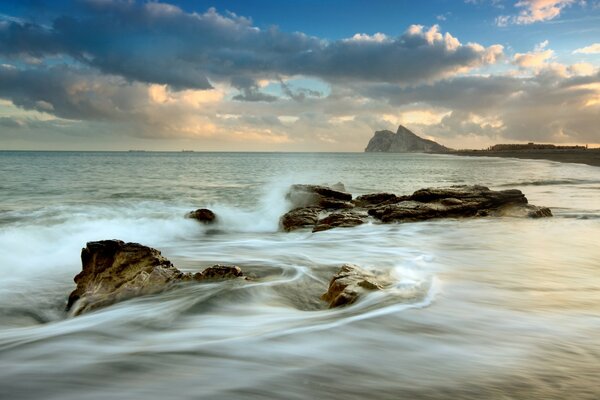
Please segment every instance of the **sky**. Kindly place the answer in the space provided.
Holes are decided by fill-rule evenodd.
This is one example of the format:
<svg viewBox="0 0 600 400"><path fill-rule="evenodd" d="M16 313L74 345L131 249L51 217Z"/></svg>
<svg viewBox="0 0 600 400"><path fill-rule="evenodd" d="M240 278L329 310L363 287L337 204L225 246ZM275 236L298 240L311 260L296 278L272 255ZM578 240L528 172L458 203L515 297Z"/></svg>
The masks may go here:
<svg viewBox="0 0 600 400"><path fill-rule="evenodd" d="M290 151L363 151L375 130L396 130L401 123L419 135L453 148L483 148L497 143L532 142L600 146L600 0L440 0L434 1L368 0L241 0L195 1L75 0L71 1L3 0L0 4L0 150L101 150Z"/></svg>

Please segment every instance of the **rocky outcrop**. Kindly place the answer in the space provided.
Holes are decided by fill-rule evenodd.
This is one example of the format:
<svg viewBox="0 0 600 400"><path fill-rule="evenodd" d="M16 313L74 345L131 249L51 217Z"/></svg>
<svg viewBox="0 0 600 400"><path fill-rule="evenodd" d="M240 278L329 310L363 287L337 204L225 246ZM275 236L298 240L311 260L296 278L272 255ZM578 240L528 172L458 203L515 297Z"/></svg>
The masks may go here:
<svg viewBox="0 0 600 400"><path fill-rule="evenodd" d="M511 206L516 208L527 204L527 198L518 190L493 191L483 186L454 186L446 188L431 188L418 190L406 200L393 204L378 206L367 211L370 215L383 222L404 222L426 220L436 218L468 217L481 216L489 216L493 211L503 207Z"/></svg>
<svg viewBox="0 0 600 400"><path fill-rule="evenodd" d="M281 223L284 230L289 231L305 228L312 228L313 233L337 227L350 227L359 225L369 221L381 223L406 222L422 221L436 218L497 217L505 216L538 218L553 216L549 208L530 205L522 191L516 189L495 191L483 186L475 185L469 186L465 185L437 188L429 188L417 190L411 195L400 196L390 193L375 193L360 196L353 200L350 194L319 186L309 185L294 185L288 198L294 199L296 204L305 204L309 206L299 206L282 216ZM337 202L345 203L344 207L327 207L326 205Z"/></svg>
<svg viewBox="0 0 600 400"><path fill-rule="evenodd" d="M396 133L388 130L377 131L367 145L365 152L379 152L402 153L420 152L429 153L445 153L451 150L431 140L421 138L400 124Z"/></svg>
<svg viewBox="0 0 600 400"><path fill-rule="evenodd" d="M212 210L206 209L202 208L204 209L198 209L187 214L186 217L189 218L195 219L205 224L210 224L215 222L216 220L216 216Z"/></svg>
<svg viewBox="0 0 600 400"><path fill-rule="evenodd" d="M329 308L333 308L348 305L353 303L359 298L369 292L384 289L392 285L393 282L387 277L373 274L355 265L349 264L344 264L331 280L327 292L320 297L329 304Z"/></svg>
<svg viewBox="0 0 600 400"><path fill-rule="evenodd" d="M105 240L87 243L81 254L82 270L74 279L78 287L69 295L67 309L73 315L77 315L113 304L121 301L140 296L158 293L170 288L181 282L237 278L243 275L239 267L216 265L196 274L184 273L179 270L157 250L137 243L128 243L118 240Z"/></svg>

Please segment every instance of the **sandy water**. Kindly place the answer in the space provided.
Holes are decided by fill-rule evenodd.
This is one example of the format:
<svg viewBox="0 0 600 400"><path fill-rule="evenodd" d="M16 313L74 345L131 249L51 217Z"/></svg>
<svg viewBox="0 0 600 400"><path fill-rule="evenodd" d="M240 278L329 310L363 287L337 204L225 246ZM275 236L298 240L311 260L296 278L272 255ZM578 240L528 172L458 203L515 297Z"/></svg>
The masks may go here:
<svg viewBox="0 0 600 400"><path fill-rule="evenodd" d="M591 398L600 396L600 168L540 161L421 155L365 154L178 153L59 153L1 152L0 161L0 398L88 399L377 398ZM514 219L449 220L389 225L371 225L320 232L278 233L278 217L289 208L283 196L290 183L334 183L340 181L355 195L378 191L406 194L422 187L467 183L522 190L532 204L550 206L556 217L538 220ZM189 286L162 294L135 299L76 318L67 318L63 308L80 266L79 253L87 241L114 238L138 242L157 248L181 270L198 271L215 263L235 263L255 278L252 282L228 282ZM346 261L394 275L397 285L391 290L371 295L350 307L328 311L319 299L334 271ZM209 229L183 217L186 211L207 206L220 215L219 225Z"/></svg>

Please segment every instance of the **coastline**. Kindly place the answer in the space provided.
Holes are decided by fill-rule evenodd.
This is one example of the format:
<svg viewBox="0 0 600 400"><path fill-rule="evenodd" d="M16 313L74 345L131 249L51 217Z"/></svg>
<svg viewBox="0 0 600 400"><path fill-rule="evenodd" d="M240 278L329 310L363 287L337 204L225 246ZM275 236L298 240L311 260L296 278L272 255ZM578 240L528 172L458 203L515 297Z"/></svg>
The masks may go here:
<svg viewBox="0 0 600 400"><path fill-rule="evenodd" d="M528 159L541 159L567 163L574 163L585 164L593 166L600 167L600 149L589 149L585 150L512 150L499 151L477 150L470 150L450 152L444 154L463 156L488 157L498 157Z"/></svg>

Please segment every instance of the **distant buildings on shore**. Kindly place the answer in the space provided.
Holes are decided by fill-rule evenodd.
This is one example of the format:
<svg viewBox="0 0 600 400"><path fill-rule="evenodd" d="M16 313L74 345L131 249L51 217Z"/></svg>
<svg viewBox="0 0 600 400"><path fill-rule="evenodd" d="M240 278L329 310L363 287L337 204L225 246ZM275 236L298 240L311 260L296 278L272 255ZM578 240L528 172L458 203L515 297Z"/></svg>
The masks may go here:
<svg viewBox="0 0 600 400"><path fill-rule="evenodd" d="M588 145L582 146L577 145L573 146L562 146L551 144L539 144L531 142L526 144L498 144L491 146L486 149L489 151L504 151L527 150L584 150L588 148Z"/></svg>

